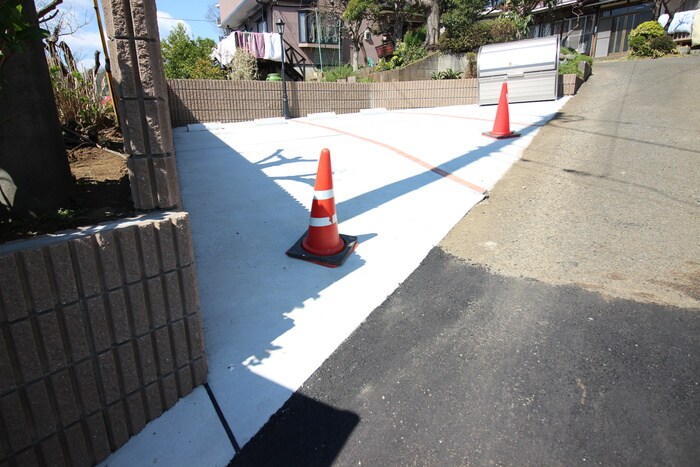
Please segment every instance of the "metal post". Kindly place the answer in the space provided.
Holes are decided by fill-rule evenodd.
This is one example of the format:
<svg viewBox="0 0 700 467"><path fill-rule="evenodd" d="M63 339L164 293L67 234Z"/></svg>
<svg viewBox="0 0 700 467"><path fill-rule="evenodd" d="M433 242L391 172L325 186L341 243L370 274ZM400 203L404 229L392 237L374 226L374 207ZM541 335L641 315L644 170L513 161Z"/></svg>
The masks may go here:
<svg viewBox="0 0 700 467"><path fill-rule="evenodd" d="M280 39L282 51L281 65L282 85L282 114L283 118L287 119L291 118L289 113L288 100L286 85L285 62L285 56L286 56L283 36L285 23L281 19L276 23L278 31L280 35Z"/></svg>

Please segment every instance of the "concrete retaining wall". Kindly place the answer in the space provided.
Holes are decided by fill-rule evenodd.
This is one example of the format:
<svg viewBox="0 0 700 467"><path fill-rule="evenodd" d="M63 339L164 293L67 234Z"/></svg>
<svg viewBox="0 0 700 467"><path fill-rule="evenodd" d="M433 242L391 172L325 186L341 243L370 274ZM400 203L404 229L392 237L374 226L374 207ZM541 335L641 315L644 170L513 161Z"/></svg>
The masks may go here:
<svg viewBox="0 0 700 467"><path fill-rule="evenodd" d="M187 213L163 213L146 216L139 220L106 224L64 234L8 243L0 247L0 465L58 465L89 466L101 461L164 411L205 381L207 371L199 311L197 281Z"/></svg>
<svg viewBox="0 0 700 467"><path fill-rule="evenodd" d="M435 53L410 64L402 68L368 74L376 82L396 82L426 80L430 80L434 73L450 69L458 72L462 72L462 77L466 77L465 72L468 66L468 59L467 54L451 54Z"/></svg>

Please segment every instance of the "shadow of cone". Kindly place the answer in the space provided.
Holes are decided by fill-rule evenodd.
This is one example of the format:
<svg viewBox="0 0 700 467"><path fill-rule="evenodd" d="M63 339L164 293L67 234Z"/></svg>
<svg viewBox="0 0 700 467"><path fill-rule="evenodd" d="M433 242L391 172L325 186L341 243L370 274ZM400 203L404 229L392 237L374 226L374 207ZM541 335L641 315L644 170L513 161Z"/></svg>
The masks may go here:
<svg viewBox="0 0 700 467"><path fill-rule="evenodd" d="M492 132L484 132L483 135L491 137L491 138L500 139L512 138L521 136L520 133L512 132L510 129L508 104L507 95L507 83L503 82L494 124Z"/></svg>
<svg viewBox="0 0 700 467"><path fill-rule="evenodd" d="M342 264L357 246L357 237L339 234L333 188L332 173L329 149L322 149L320 157L315 185L308 231L285 253L289 256L329 267L337 267Z"/></svg>

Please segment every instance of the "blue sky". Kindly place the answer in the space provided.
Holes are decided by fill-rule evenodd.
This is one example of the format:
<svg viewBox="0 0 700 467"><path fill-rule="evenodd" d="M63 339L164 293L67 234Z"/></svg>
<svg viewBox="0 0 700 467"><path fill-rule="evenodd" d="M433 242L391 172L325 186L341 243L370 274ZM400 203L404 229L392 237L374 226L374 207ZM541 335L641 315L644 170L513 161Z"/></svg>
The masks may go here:
<svg viewBox="0 0 700 467"><path fill-rule="evenodd" d="M205 19L209 4L216 4L218 0L156 0L161 39L167 38L168 33L177 23L182 22L193 37L207 37L218 41L218 32L214 25ZM87 23L72 34L61 38L70 46L74 55L84 67L92 67L94 50L101 50L98 28L93 4L93 0L65 0L58 8L66 13L75 26ZM35 1L38 6L45 4L40 0ZM101 8L101 1L97 3ZM104 21L104 16L101 11L102 17Z"/></svg>

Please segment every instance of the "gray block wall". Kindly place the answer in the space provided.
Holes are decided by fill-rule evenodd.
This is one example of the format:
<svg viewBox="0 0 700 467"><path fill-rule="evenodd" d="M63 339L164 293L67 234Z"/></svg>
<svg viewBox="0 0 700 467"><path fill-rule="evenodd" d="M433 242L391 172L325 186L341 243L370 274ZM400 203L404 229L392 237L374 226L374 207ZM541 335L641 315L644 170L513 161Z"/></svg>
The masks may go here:
<svg viewBox="0 0 700 467"><path fill-rule="evenodd" d="M129 156L127 162L134 206L140 210L163 209L174 209L180 206L180 197L169 112L167 89L160 50L160 40L157 23L155 0L102 0L110 61L116 98L116 106L125 143L125 150Z"/></svg>
<svg viewBox="0 0 700 467"><path fill-rule="evenodd" d="M56 465L89 466L101 461L164 411L205 381L207 371L199 310L197 284L188 218L185 213L154 214L138 221L115 223L87 229L83 232L0 245L0 465Z"/></svg>
<svg viewBox="0 0 700 467"><path fill-rule="evenodd" d="M470 79L458 80L438 80L374 83L350 83L296 82L288 83L289 106L292 117L300 117L319 112L354 113L367 108L385 107L389 109L404 109L441 106L473 104L477 102L477 81ZM281 116L281 86L279 82L204 80L168 80L172 126L181 126L192 123L250 121L255 119Z"/></svg>

